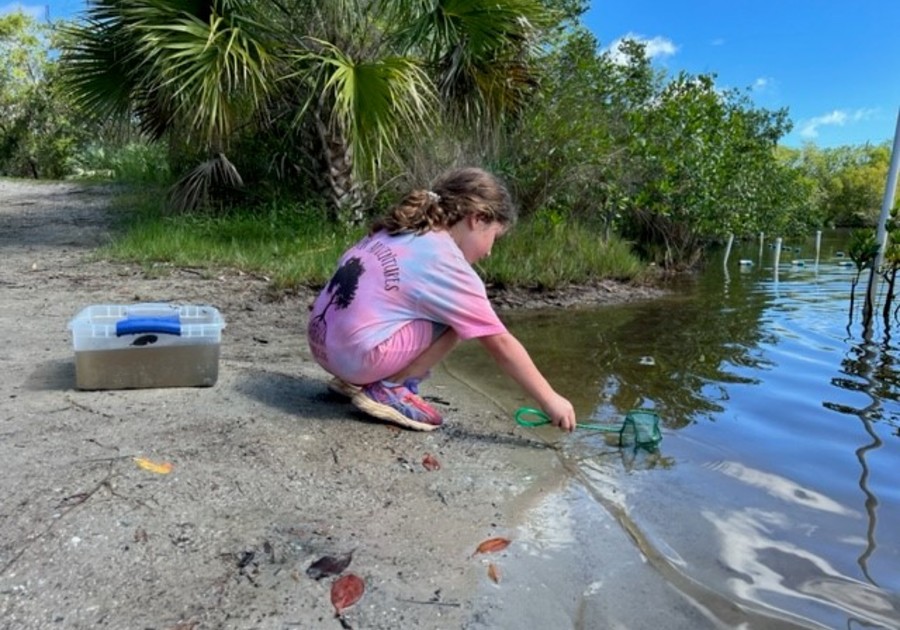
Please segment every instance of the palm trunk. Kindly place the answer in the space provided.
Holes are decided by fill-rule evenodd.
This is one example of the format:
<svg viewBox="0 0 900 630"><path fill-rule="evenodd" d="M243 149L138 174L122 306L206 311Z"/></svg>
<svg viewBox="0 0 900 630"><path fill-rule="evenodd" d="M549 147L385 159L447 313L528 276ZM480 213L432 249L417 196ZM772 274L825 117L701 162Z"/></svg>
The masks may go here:
<svg viewBox="0 0 900 630"><path fill-rule="evenodd" d="M365 220L363 193L354 173L352 149L341 131L329 128L319 115L315 119L324 154L326 172L325 176L336 218L343 225L359 225Z"/></svg>

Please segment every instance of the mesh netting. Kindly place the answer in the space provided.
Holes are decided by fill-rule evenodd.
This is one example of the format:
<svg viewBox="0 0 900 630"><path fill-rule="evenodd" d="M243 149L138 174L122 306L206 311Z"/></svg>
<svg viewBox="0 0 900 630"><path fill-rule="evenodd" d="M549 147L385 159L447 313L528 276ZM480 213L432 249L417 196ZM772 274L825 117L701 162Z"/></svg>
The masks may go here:
<svg viewBox="0 0 900 630"><path fill-rule="evenodd" d="M577 423L576 428L599 431L610 434L616 446L639 448L654 452L663 438L659 428L659 416L654 410L641 408L629 410L622 421L613 423ZM541 410L524 407L516 411L515 418L519 425L531 427L547 424L551 421ZM538 420L528 420L527 417L536 417Z"/></svg>

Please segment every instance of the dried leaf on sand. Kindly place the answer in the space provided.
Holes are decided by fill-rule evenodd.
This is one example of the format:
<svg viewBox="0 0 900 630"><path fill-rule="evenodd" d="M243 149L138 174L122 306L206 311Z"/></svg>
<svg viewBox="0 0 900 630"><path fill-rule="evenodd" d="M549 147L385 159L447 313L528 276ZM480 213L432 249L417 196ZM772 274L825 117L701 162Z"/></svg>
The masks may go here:
<svg viewBox="0 0 900 630"><path fill-rule="evenodd" d="M365 588L365 583L361 578L352 573L348 573L335 580L331 589L331 602L335 609L335 616L340 617L344 610L357 602L363 595Z"/></svg>
<svg viewBox="0 0 900 630"><path fill-rule="evenodd" d="M433 471L438 470L441 468L440 462L432 455L430 453L426 453L422 460L422 464L425 469L429 471Z"/></svg>
<svg viewBox="0 0 900 630"><path fill-rule="evenodd" d="M173 465L168 462L156 462L142 457L134 458L135 463L141 468L150 472L161 474L169 474L173 469Z"/></svg>
<svg viewBox="0 0 900 630"><path fill-rule="evenodd" d="M502 537L495 537L486 540L479 544L474 554L493 553L501 551L507 548L510 543L509 539Z"/></svg>
<svg viewBox="0 0 900 630"><path fill-rule="evenodd" d="M353 551L337 556L323 556L311 564L306 570L306 574L313 579L317 580L342 573L349 565L352 559Z"/></svg>

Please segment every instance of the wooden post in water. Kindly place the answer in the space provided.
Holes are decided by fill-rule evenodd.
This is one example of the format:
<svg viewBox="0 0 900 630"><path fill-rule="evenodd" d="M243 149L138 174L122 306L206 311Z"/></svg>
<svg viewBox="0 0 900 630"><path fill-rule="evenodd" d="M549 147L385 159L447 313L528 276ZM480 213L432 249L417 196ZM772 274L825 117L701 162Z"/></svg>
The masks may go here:
<svg viewBox="0 0 900 630"><path fill-rule="evenodd" d="M900 168L900 108L898 114L887 182L876 234L876 238L879 248L871 273L866 304L870 309L874 307L880 269L884 259L884 251L886 246L887 234L886 224L893 206L897 188L898 172ZM864 321L871 321L871 313L867 313L868 319L864 316Z"/></svg>

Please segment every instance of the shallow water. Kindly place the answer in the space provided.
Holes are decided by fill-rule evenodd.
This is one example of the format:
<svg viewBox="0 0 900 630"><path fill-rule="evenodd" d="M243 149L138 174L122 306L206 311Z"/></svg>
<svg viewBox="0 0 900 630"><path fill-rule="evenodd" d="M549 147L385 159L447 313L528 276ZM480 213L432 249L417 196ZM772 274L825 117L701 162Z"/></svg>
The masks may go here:
<svg viewBox="0 0 900 630"><path fill-rule="evenodd" d="M700 277L682 283L666 298L643 303L574 311L513 314L504 318L554 384L574 402L581 420L617 421L633 407L653 407L660 415L664 437L657 453L611 447L603 435L580 430L564 441L564 459L587 491L584 496L611 508L658 573L698 605L713 611L731 609L718 621L735 626L759 613L796 626L836 628L867 627L900 628L900 377L897 320L884 325L880 312L866 343L858 310L849 321L849 295L855 271L840 254L847 238L834 234L824 237L817 264L814 240L784 250L776 273L773 249L753 243L734 248L726 268L717 260ZM510 410L526 402L476 348L463 348L450 359L451 368L463 370ZM549 439L558 439L551 428L538 428ZM855 295L860 306L864 287Z"/></svg>

